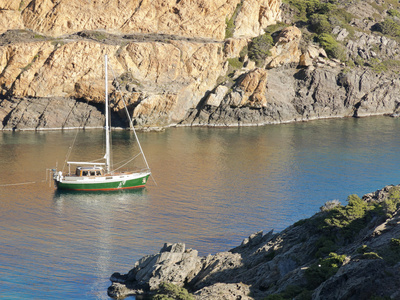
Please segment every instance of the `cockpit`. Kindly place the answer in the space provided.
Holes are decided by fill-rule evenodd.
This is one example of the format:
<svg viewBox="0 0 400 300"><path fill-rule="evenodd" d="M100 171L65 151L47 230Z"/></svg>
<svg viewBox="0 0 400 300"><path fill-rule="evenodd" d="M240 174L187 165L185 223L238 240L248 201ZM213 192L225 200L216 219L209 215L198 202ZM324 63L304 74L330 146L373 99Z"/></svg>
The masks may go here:
<svg viewBox="0 0 400 300"><path fill-rule="evenodd" d="M78 167L77 166L75 175L79 177L86 176L102 176L104 175L104 171L103 168L99 167Z"/></svg>

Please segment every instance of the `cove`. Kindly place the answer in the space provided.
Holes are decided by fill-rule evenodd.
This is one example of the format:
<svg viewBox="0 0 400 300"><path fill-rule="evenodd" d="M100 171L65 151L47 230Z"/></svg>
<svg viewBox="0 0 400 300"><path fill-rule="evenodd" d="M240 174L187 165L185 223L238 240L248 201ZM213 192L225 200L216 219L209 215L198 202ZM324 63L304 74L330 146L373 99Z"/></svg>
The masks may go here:
<svg viewBox="0 0 400 300"><path fill-rule="evenodd" d="M0 245L0 291L6 299L36 298L67 299L108 299L106 292L110 274L116 271L128 272L136 260L147 254L158 252L164 242L184 242L187 247L199 250L200 256L224 251L239 245L244 238L257 231L280 231L298 220L312 216L327 201L336 199L345 204L349 194L363 195L389 184L398 184L400 157L398 153L400 118L373 117L362 119L319 120L311 122L236 128L171 128L163 132L138 134L156 182L150 180L146 189L113 193L86 193L58 192L44 180L46 168L62 167L68 147L75 136L76 131L20 132L0 132L0 167L2 171L0 179L0 234L2 238ZM103 155L102 141L104 136L100 130L87 130L78 132L74 155L78 157ZM136 151L130 131L118 131L113 137L114 163L127 153ZM36 184L8 185L31 182Z"/></svg>

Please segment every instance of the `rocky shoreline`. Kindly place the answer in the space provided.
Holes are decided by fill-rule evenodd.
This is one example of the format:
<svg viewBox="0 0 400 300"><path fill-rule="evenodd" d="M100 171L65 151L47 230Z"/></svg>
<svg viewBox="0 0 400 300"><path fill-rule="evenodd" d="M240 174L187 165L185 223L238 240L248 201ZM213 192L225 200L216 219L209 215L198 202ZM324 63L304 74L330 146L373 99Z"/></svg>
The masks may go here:
<svg viewBox="0 0 400 300"><path fill-rule="evenodd" d="M279 233L269 232L265 234L258 232L243 241L241 245L228 251L202 257L193 249L186 249L184 244L165 244L157 254L146 256L136 262L132 270L125 274L114 273L111 277L112 284L108 289L108 296L115 298L122 298L133 295L159 295L165 293L165 285L170 285L181 291L187 289L187 298L180 298L169 290L165 299L330 299L400 299L398 284L400 280L400 185L387 187L359 198L356 194L348 196L348 204L344 206L337 201L327 202L318 213L308 219L301 220Z"/></svg>

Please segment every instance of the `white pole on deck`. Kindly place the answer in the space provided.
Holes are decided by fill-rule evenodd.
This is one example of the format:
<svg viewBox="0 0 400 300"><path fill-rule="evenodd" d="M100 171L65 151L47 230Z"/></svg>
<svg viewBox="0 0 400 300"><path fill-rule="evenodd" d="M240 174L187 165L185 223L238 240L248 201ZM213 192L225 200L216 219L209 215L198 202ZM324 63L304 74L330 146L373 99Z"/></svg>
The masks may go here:
<svg viewBox="0 0 400 300"><path fill-rule="evenodd" d="M105 156L106 162L106 173L110 173L110 138L109 133L110 135L109 128L109 118L108 97L108 72L107 68L108 60L107 55L105 55L105 117L106 121L105 121L106 141L106 152Z"/></svg>

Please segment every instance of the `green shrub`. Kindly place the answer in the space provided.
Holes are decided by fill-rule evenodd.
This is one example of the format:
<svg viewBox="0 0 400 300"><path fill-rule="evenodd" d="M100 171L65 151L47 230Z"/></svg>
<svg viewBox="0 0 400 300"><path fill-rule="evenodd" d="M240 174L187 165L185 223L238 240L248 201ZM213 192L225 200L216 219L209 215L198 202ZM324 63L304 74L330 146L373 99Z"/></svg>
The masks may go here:
<svg viewBox="0 0 400 300"><path fill-rule="evenodd" d="M346 257L345 255L339 255L335 253L330 253L328 258L322 259L315 263L311 266L305 271L305 275L308 283L308 285L311 289L315 289L317 287L323 282L335 274L343 263Z"/></svg>
<svg viewBox="0 0 400 300"><path fill-rule="evenodd" d="M274 44L271 35L270 35L266 33L255 38L251 41L248 47L248 55L251 60L255 61L257 66L258 66L262 65L266 58L266 57L271 55L270 51L269 51L273 45Z"/></svg>
<svg viewBox="0 0 400 300"><path fill-rule="evenodd" d="M233 35L235 28L235 21L238 14L243 4L242 2L239 2L236 7L235 11L230 19L227 18L226 20L225 39L233 37Z"/></svg>
<svg viewBox="0 0 400 300"><path fill-rule="evenodd" d="M400 262L400 239L394 238L392 238L389 243L387 247L380 249L379 253L382 257L386 263L387 262L390 265L394 265Z"/></svg>
<svg viewBox="0 0 400 300"><path fill-rule="evenodd" d="M317 37L318 41L321 46L325 50L329 57L337 58L337 59L341 60L345 60L345 55L343 47L336 41L334 37L327 33L322 33Z"/></svg>
<svg viewBox="0 0 400 300"><path fill-rule="evenodd" d="M314 14L327 14L331 12L336 9L336 6L332 3L330 3L334 1L326 2L322 2L318 0L287 0L286 2L297 10L297 20L302 20L307 22L309 17Z"/></svg>
<svg viewBox="0 0 400 300"><path fill-rule="evenodd" d="M396 37L400 36L400 26L397 22L390 18L385 18L385 20L379 24L379 28L382 33L389 36Z"/></svg>
<svg viewBox="0 0 400 300"><path fill-rule="evenodd" d="M234 69L239 69L243 67L243 63L238 59L240 58L232 58L228 59L229 66L233 68Z"/></svg>
<svg viewBox="0 0 400 300"><path fill-rule="evenodd" d="M395 17L400 18L400 12L398 10L394 9L389 9L387 12L387 14L393 17Z"/></svg>
<svg viewBox="0 0 400 300"><path fill-rule="evenodd" d="M392 238L390 242L390 247L395 250L400 250L400 239L398 239Z"/></svg>
<svg viewBox="0 0 400 300"><path fill-rule="evenodd" d="M400 191L398 187L391 187L389 191L389 195L387 200L383 202L383 203L382 207L387 217L392 217L393 213L399 208L400 202Z"/></svg>
<svg viewBox="0 0 400 300"><path fill-rule="evenodd" d="M362 257L362 259L382 259L382 257L380 257L377 253L373 252L366 252L368 253L364 253Z"/></svg>
<svg viewBox="0 0 400 300"><path fill-rule="evenodd" d="M233 17L230 19L228 19L227 17L226 22L225 37L226 39L231 38L233 37L234 29L234 21Z"/></svg>
<svg viewBox="0 0 400 300"><path fill-rule="evenodd" d="M350 195L348 198L348 205L344 207L342 206L337 206L331 210L329 216L325 219L325 223L329 226L333 227L342 228L348 227L352 222L364 217L366 213L367 206L366 202L362 201L357 195Z"/></svg>
<svg viewBox="0 0 400 300"><path fill-rule="evenodd" d="M357 253L364 254L370 251L369 247L365 245L364 245L360 247L356 250Z"/></svg>
<svg viewBox="0 0 400 300"><path fill-rule="evenodd" d="M332 252L337 250L337 246L335 241L335 237L328 233L325 233L324 235L319 238L315 245L317 249L316 254L315 252L315 257L320 258Z"/></svg>
<svg viewBox="0 0 400 300"><path fill-rule="evenodd" d="M155 300L193 300L195 299L193 295L189 293L186 289L182 288L179 287L171 283L168 283L164 282L160 284L159 288L156 293L156 295L152 298Z"/></svg>
<svg viewBox="0 0 400 300"><path fill-rule="evenodd" d="M324 219L319 226L323 233L323 238L321 238L317 244L318 249L316 253L317 257L326 254L326 252L330 250L334 251L339 245L343 245L351 241L368 223L368 222L372 217L372 213L377 213L379 209L377 205L369 204L362 200L356 195L350 195L348 198L348 205L346 206L339 205L330 210L324 215Z"/></svg>
<svg viewBox="0 0 400 300"><path fill-rule="evenodd" d="M329 33L332 31L332 27L329 21L328 20L328 16L323 14L314 14L310 16L310 20L309 20L311 27L311 29L315 32L319 34L325 33Z"/></svg>

